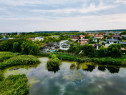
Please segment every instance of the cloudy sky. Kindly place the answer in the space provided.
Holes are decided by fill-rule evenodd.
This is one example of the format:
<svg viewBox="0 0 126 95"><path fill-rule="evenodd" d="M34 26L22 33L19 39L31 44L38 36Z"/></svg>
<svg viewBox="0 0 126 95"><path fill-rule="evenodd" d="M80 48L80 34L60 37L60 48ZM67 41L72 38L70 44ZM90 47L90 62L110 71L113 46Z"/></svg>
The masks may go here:
<svg viewBox="0 0 126 95"><path fill-rule="evenodd" d="M0 32L17 32L15 31L22 32L20 31L25 32L31 31L30 32L34 31L45 30L81 30L79 31L92 30L111 29L126 29L126 0L0 0Z"/></svg>

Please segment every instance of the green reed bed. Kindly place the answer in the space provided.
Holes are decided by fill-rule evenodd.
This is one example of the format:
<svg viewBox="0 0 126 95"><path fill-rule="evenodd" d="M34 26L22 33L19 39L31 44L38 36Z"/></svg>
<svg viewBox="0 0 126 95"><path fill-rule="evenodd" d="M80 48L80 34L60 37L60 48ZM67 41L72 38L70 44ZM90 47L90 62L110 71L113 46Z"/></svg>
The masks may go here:
<svg viewBox="0 0 126 95"><path fill-rule="evenodd" d="M0 62L2 62L12 57L19 55L18 53L6 52L0 52Z"/></svg>
<svg viewBox="0 0 126 95"><path fill-rule="evenodd" d="M28 79L27 79L26 75L22 74L24 75L12 75L8 77L2 81L0 81L0 95L28 95L29 93Z"/></svg>
<svg viewBox="0 0 126 95"><path fill-rule="evenodd" d="M126 66L126 62L124 60L117 58L94 58L93 57L92 62L94 62L101 65L103 64L106 65L104 64L113 65L122 66Z"/></svg>
<svg viewBox="0 0 126 95"><path fill-rule="evenodd" d="M0 72L0 80L1 82L4 78L3 72L1 70Z"/></svg>
<svg viewBox="0 0 126 95"><path fill-rule="evenodd" d="M39 59L34 56L30 55L18 55L20 56L16 56L9 59L4 62L0 63L0 69L3 69L7 67L19 65L31 65L40 63L40 61L38 60Z"/></svg>

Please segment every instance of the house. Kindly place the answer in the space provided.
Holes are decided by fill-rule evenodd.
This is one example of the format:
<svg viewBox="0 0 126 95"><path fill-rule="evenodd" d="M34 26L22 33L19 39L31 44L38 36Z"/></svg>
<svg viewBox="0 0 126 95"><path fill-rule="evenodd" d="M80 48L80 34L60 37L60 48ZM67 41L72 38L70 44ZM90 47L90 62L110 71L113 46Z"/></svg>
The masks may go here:
<svg viewBox="0 0 126 95"><path fill-rule="evenodd" d="M46 49L47 48L50 50L57 50L59 47L59 43L57 42L51 42L47 43Z"/></svg>
<svg viewBox="0 0 126 95"><path fill-rule="evenodd" d="M94 43L95 42L98 42L98 39L97 38L93 38Z"/></svg>
<svg viewBox="0 0 126 95"><path fill-rule="evenodd" d="M95 35L95 38L100 39L104 38L104 36L102 35Z"/></svg>
<svg viewBox="0 0 126 95"><path fill-rule="evenodd" d="M99 50L99 48L103 45L97 44L96 44L93 46L97 49L95 50Z"/></svg>
<svg viewBox="0 0 126 95"><path fill-rule="evenodd" d="M35 37L35 42L36 40L43 41L44 39L44 37Z"/></svg>
<svg viewBox="0 0 126 95"><path fill-rule="evenodd" d="M67 40L63 40L65 41L61 41L59 44L60 50L68 50L70 46L70 42Z"/></svg>
<svg viewBox="0 0 126 95"><path fill-rule="evenodd" d="M35 38L28 38L32 41L35 41Z"/></svg>
<svg viewBox="0 0 126 95"><path fill-rule="evenodd" d="M94 37L94 34L89 34L89 36Z"/></svg>
<svg viewBox="0 0 126 95"><path fill-rule="evenodd" d="M82 45L83 45L89 42L89 39L85 39L85 36L84 35L80 35L78 42Z"/></svg>
<svg viewBox="0 0 126 95"><path fill-rule="evenodd" d="M115 33L112 37L112 39L121 39L122 37L120 35L116 34Z"/></svg>
<svg viewBox="0 0 126 95"><path fill-rule="evenodd" d="M107 39L106 44L105 42L105 46L107 46L107 47L112 44L119 43L119 40L117 39Z"/></svg>
<svg viewBox="0 0 126 95"><path fill-rule="evenodd" d="M80 38L76 36L71 38L73 40L71 41L76 41Z"/></svg>

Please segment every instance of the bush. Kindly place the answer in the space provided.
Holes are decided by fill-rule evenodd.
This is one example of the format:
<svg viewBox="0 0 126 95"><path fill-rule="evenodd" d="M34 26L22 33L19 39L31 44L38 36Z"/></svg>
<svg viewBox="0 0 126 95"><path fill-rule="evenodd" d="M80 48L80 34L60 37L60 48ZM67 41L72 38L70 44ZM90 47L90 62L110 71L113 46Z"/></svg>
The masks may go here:
<svg viewBox="0 0 126 95"><path fill-rule="evenodd" d="M3 72L1 70L0 72L0 80L1 82L4 78Z"/></svg>
<svg viewBox="0 0 126 95"><path fill-rule="evenodd" d="M101 46L98 52L98 56L101 57L106 57L107 55L107 49L102 46L102 48Z"/></svg>
<svg viewBox="0 0 126 95"><path fill-rule="evenodd" d="M126 64L123 64L122 60L113 58L93 58L92 61L93 62L103 65L102 64L114 65L121 66L126 66Z"/></svg>
<svg viewBox="0 0 126 95"><path fill-rule="evenodd" d="M47 69L50 71L54 71L55 72L59 70L59 66L61 61L59 60L55 54L53 54L50 56L51 58L47 63Z"/></svg>
<svg viewBox="0 0 126 95"><path fill-rule="evenodd" d="M82 53L84 52L85 55L89 57L94 57L95 55L95 50L92 45L86 44L87 45L83 45L82 48L83 52Z"/></svg>
<svg viewBox="0 0 126 95"><path fill-rule="evenodd" d="M14 42L13 45L13 52L20 52L20 44L18 42Z"/></svg>
<svg viewBox="0 0 126 95"><path fill-rule="evenodd" d="M12 75L2 81L1 83L0 81L0 95L28 95L29 93L28 79L27 79L26 75Z"/></svg>
<svg viewBox="0 0 126 95"><path fill-rule="evenodd" d="M15 56L20 55L18 53L6 52L0 52L0 62L3 62L5 60Z"/></svg>
<svg viewBox="0 0 126 95"><path fill-rule="evenodd" d="M0 69L3 69L7 67L18 65L31 65L40 63L40 61L35 57L31 55L18 55L20 56L13 57L7 60L7 61L0 64Z"/></svg>
<svg viewBox="0 0 126 95"><path fill-rule="evenodd" d="M121 49L121 45L117 44L113 44L109 46L107 50L109 56L114 57L121 57L122 56Z"/></svg>

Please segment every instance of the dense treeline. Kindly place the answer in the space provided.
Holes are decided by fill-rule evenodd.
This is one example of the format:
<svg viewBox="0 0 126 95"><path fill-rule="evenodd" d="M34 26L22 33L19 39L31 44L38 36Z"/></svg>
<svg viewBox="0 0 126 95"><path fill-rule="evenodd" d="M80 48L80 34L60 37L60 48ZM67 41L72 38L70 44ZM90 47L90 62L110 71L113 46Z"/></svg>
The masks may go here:
<svg viewBox="0 0 126 95"><path fill-rule="evenodd" d="M117 44L113 44L111 45L107 48L103 47L105 46L100 47L99 51L98 49L97 51L92 45L88 44L81 46L81 45L77 43L78 44L71 43L70 48L68 51L70 53L71 53L82 56L95 57L121 57L122 55L121 49L121 45Z"/></svg>
<svg viewBox="0 0 126 95"><path fill-rule="evenodd" d="M35 43L30 40L26 39L11 39L9 40L8 40L0 42L0 51L8 51L19 52L23 54L30 54L34 55L38 54L40 46L39 45Z"/></svg>

